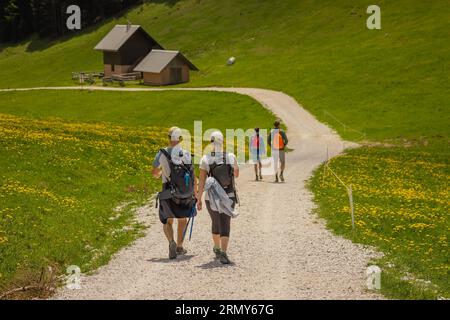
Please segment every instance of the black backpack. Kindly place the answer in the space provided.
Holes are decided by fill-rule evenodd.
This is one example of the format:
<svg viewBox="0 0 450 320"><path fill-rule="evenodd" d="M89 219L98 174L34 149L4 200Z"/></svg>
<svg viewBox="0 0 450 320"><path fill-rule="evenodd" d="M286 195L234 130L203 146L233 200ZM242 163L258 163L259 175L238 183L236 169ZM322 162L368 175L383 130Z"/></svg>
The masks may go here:
<svg viewBox="0 0 450 320"><path fill-rule="evenodd" d="M193 204L194 196L194 168L192 164L185 164L182 162L179 164L174 164L171 155L164 149L159 150L167 159L169 164L170 170L170 178L165 187L163 191L158 194L158 199L163 200L169 199L176 204L182 206L189 207Z"/></svg>
<svg viewBox="0 0 450 320"><path fill-rule="evenodd" d="M234 177L234 172L233 165L227 162L227 155L224 151L223 156L223 163L219 164L215 162L210 165L210 169L208 175L208 176L213 177L217 180L224 190L229 193L231 192L235 192ZM214 153L211 154L214 156Z"/></svg>

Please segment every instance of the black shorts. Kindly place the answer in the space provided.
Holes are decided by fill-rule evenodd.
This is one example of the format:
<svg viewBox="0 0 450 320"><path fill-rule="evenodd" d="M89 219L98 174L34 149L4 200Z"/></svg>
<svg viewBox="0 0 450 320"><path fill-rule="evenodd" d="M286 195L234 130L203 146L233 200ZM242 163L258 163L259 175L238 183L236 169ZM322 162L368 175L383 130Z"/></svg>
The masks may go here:
<svg viewBox="0 0 450 320"><path fill-rule="evenodd" d="M195 201L193 200L191 205L187 206L182 206L175 204L172 200L168 199L169 200L160 200L159 207L159 218L162 224L167 224L167 219L172 218L178 219L181 218L188 218L197 214L195 206Z"/></svg>

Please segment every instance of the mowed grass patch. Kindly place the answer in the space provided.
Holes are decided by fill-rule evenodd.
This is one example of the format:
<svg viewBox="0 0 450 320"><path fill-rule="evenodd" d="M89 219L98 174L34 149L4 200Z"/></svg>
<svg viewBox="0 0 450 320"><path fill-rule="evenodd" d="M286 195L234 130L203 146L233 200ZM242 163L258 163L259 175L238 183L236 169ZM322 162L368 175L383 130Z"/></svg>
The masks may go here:
<svg viewBox="0 0 450 320"><path fill-rule="evenodd" d="M139 129L102 123L83 123L57 119L37 120L0 113L0 284L3 289L9 288L19 275L27 274L35 280L43 267L51 266L63 273L68 265L78 265L84 273L108 261L111 254L134 239L141 227L133 221L133 208L143 203L158 189L160 182L150 177L151 161L154 154L166 141L166 136L160 128L144 127ZM120 205L120 210L114 210Z"/></svg>
<svg viewBox="0 0 450 320"><path fill-rule="evenodd" d="M41 90L39 91L15 92L0 92L0 112L34 118L58 117L63 119L87 122L105 121L111 123L129 126L153 126L166 127L177 126L192 131L194 126L194 121L202 121L203 130L214 128L221 129L225 134L225 129L241 128L245 130L253 127L270 128L275 120L275 116L250 97L234 93L214 92L193 92L177 91L155 92L113 92L74 90Z"/></svg>
<svg viewBox="0 0 450 320"><path fill-rule="evenodd" d="M99 25L84 29L81 33L52 41L33 39L14 45L4 44L0 53L0 88L58 85L73 85L71 71L103 70L102 54L92 49L114 25L128 20L141 25L167 49L181 50L201 71L191 73L191 81L187 86L235 86L260 87L284 91L294 97L322 121L328 122L346 139L360 140L362 136L344 128L324 111L328 112L348 126L365 132L370 140L400 137L413 138L423 131L429 136L447 131L450 72L450 37L449 30L450 8L447 0L438 0L431 3L418 0L381 1L382 30L367 30L366 23L368 2L362 0L324 1L228 0L224 2L213 0L184 0L169 4L165 2L147 3L129 11L122 16ZM230 67L225 64L230 56L236 56L236 63Z"/></svg>
<svg viewBox="0 0 450 320"><path fill-rule="evenodd" d="M448 280L450 275L450 193L449 189L450 179L448 140L435 140L432 145L404 147L364 147L348 151L343 155L330 160L330 166L344 182L352 185L355 208L355 219L356 229L352 231L347 192L332 175L320 167L310 182L310 186L315 194L319 215L327 220L328 226L337 233L346 236L354 241L375 246L385 253L385 257L376 262L382 266L382 292L390 297L421 299L425 298L450 297L450 284Z"/></svg>

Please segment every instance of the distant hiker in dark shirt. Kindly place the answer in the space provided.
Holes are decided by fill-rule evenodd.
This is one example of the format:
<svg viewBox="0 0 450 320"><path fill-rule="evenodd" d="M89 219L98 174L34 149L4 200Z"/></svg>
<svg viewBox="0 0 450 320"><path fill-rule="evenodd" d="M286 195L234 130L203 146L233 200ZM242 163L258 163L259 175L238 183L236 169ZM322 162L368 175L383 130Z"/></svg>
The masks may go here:
<svg viewBox="0 0 450 320"><path fill-rule="evenodd" d="M279 178L283 182L285 181L284 177L285 161L285 148L288 143L288 139L285 132L280 128L280 121L276 120L274 123L274 129L272 129L268 137L268 144L271 148L272 155L274 163L275 177L275 182L279 182ZM281 165L280 168L280 173L278 176L278 159Z"/></svg>
<svg viewBox="0 0 450 320"><path fill-rule="evenodd" d="M259 128L255 128L255 133L250 139L250 152L254 166L256 181L261 180L263 179L261 171L262 169L261 156L264 155L265 147L264 140L259 134Z"/></svg>
<svg viewBox="0 0 450 320"><path fill-rule="evenodd" d="M197 180L195 176L190 152L181 148L180 141L182 140L181 131L178 127L171 127L168 132L169 146L161 150L157 153L153 163L153 169L152 173L155 178L161 177L163 185L162 190L158 195L157 202L159 201L159 216L160 220L163 224L163 228L165 235L169 242L169 258L174 259L179 255L186 254L187 251L183 248L183 233L186 227L188 217L196 215L195 204L195 191L197 188ZM177 241L174 240L173 223L174 219L178 219L178 228Z"/></svg>

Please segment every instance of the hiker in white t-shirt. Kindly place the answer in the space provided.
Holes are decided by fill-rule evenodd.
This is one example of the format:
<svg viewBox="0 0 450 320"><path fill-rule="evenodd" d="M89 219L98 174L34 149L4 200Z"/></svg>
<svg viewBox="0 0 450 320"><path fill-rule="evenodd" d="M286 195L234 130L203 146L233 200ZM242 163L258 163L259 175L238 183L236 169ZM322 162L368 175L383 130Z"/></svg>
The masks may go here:
<svg viewBox="0 0 450 320"><path fill-rule="evenodd" d="M238 201L234 179L239 177L239 169L237 160L234 154L224 152L224 137L220 131L216 131L211 134L212 152L203 156L200 162L200 167L199 186L197 196L197 206L198 210L202 210L202 198L205 187L205 183L208 177L214 177L232 201L231 205L233 209ZM228 257L227 252L229 241L231 219L231 215L214 210L215 206L209 200L207 192L205 198L205 203L212 220L212 236L214 245L213 250L216 257L221 263L226 264L232 263Z"/></svg>
<svg viewBox="0 0 450 320"><path fill-rule="evenodd" d="M158 195L157 205L159 201L159 217L162 224L165 235L169 242L169 258L174 259L179 255L186 254L187 251L183 248L183 234L187 224L187 218L192 217L196 215L195 204L195 198L197 186L197 180L195 176L190 152L181 148L180 142L182 138L180 129L176 127L171 127L168 132L169 144L167 147L162 149L157 153L153 162L153 169L152 173L154 177L161 177L163 185L162 190ZM178 221L178 228L177 241L174 240L173 223L175 219Z"/></svg>

